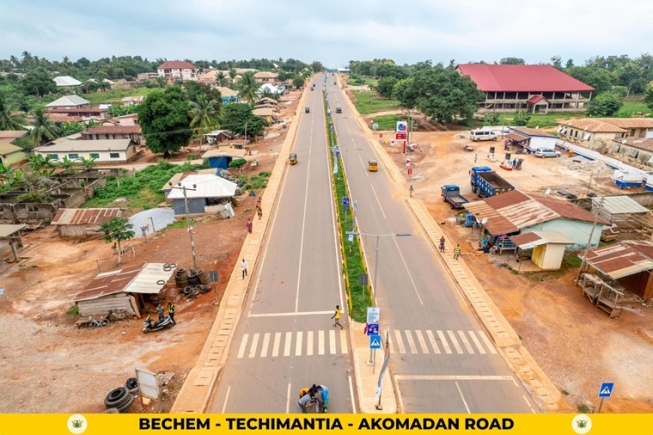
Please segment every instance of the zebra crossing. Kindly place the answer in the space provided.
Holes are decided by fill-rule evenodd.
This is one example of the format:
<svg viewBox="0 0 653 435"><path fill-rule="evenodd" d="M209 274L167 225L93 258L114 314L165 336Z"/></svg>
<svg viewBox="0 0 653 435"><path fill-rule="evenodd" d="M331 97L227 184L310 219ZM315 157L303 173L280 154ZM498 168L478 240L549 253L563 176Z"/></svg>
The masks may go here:
<svg viewBox="0 0 653 435"><path fill-rule="evenodd" d="M331 355L342 355L348 353L347 334L345 330L334 330L272 332L262 333L244 334L239 345L237 359L262 358L293 357ZM390 347L392 353L405 354L444 355L462 354L479 355L497 354L497 350L484 331L460 330L391 330Z"/></svg>

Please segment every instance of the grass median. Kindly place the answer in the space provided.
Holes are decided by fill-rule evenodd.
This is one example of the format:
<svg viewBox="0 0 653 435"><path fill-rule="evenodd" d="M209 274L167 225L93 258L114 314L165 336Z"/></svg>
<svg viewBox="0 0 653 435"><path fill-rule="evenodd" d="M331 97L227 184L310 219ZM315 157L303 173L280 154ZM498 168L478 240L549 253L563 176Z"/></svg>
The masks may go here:
<svg viewBox="0 0 653 435"><path fill-rule="evenodd" d="M360 286L359 279L360 275L367 274L367 269L362 252L359 237L355 237L351 243L348 239L346 231L352 231L354 227L354 218L351 210L351 197L348 190L341 154L336 158L330 149L337 143L337 133L329 127L331 119L327 116L326 123L329 159L331 164L335 206L337 211L338 231L340 238L346 289L348 296L349 313L351 318L358 322L365 322L368 307L372 306L370 293L368 285ZM345 197L350 198L350 205L349 210L345 210L343 203ZM333 175L333 169L337 159L338 173ZM324 101L326 114L326 101Z"/></svg>

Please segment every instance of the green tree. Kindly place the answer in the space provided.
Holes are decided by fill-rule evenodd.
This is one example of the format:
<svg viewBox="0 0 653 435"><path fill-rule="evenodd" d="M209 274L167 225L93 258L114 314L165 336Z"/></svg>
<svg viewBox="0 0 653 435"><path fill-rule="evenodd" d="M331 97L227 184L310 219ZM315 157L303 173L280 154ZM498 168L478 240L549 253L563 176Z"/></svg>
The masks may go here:
<svg viewBox="0 0 653 435"><path fill-rule="evenodd" d="M503 65L525 65L525 63L524 59L515 57L505 57L507 58L502 58L499 63Z"/></svg>
<svg viewBox="0 0 653 435"><path fill-rule="evenodd" d="M96 159L92 157L87 158L83 156L81 156L78 161L81 166L86 170L90 170L94 168L97 164Z"/></svg>
<svg viewBox="0 0 653 435"><path fill-rule="evenodd" d="M526 111L518 111L515 115L512 123L516 126L526 126L531 117L530 113Z"/></svg>
<svg viewBox="0 0 653 435"><path fill-rule="evenodd" d="M63 173L66 174L71 174L73 171L74 166L78 163L74 160L69 159L68 156L64 156L62 160L57 162L58 165L64 169Z"/></svg>
<svg viewBox="0 0 653 435"><path fill-rule="evenodd" d="M614 94L621 98L627 97L628 91L627 87L623 86L614 86L611 91Z"/></svg>
<svg viewBox="0 0 653 435"><path fill-rule="evenodd" d="M56 168L55 161L49 156L45 156L37 154L28 159L28 164L30 169L33 174L42 175L48 176L52 174Z"/></svg>
<svg viewBox="0 0 653 435"><path fill-rule="evenodd" d="M219 113L216 109L217 101L207 99L206 95L199 95L197 102L191 102L189 116L191 119L190 126L200 138L200 150L202 145L203 134L205 134L220 127L219 118L218 120Z"/></svg>
<svg viewBox="0 0 653 435"><path fill-rule="evenodd" d="M206 84L192 81L189 81L184 83L183 87L188 100L197 102L201 95L205 97L207 101L215 100L216 104L216 110L220 111L219 110L220 105L222 98L220 91Z"/></svg>
<svg viewBox="0 0 653 435"><path fill-rule="evenodd" d="M154 153L164 153L164 157L169 157L171 152L177 152L182 147L187 146L192 135L188 123L189 103L183 91L178 85L168 86L165 90L156 90L149 94L147 99L136 109L143 134L147 139L147 147Z"/></svg>
<svg viewBox="0 0 653 435"><path fill-rule="evenodd" d="M392 97L400 102L401 106L408 109L412 109L416 107L418 94L416 92L414 88L414 80L411 78L398 81L393 88Z"/></svg>
<svg viewBox="0 0 653 435"><path fill-rule="evenodd" d="M584 83L595 88L597 94L608 91L612 88L612 81L610 73L603 69L591 67L584 67L574 66L565 70L565 72L571 76Z"/></svg>
<svg viewBox="0 0 653 435"><path fill-rule="evenodd" d="M130 223L128 219L117 217L102 224L101 229L104 233L104 240L108 243L114 242L117 246L118 263L122 263L122 252L121 243L134 238L135 234L133 230L133 224Z"/></svg>
<svg viewBox="0 0 653 435"><path fill-rule="evenodd" d="M60 136L64 137L72 135L79 132L83 131L88 127L84 123L75 121L69 122L61 123L60 127Z"/></svg>
<svg viewBox="0 0 653 435"><path fill-rule="evenodd" d="M242 101L246 101L253 107L258 98L257 93L261 85L257 83L253 72L249 71L242 75L239 81L235 85L239 97Z"/></svg>
<svg viewBox="0 0 653 435"><path fill-rule="evenodd" d="M230 68L228 72L229 77L232 83L234 82L237 75L236 69L234 68Z"/></svg>
<svg viewBox="0 0 653 435"><path fill-rule="evenodd" d="M296 75L293 79L293 86L297 89L298 89L304 86L305 82L305 78L300 75Z"/></svg>
<svg viewBox="0 0 653 435"><path fill-rule="evenodd" d="M314 73L322 72L324 69L324 67L322 63L318 61L313 61L310 66Z"/></svg>
<svg viewBox="0 0 653 435"><path fill-rule="evenodd" d="M223 128L231 130L234 134L241 135L245 134L245 129L248 135L258 135L263 132L264 127L269 124L262 118L253 114L251 108L248 104L238 103L231 103L223 107L221 124Z"/></svg>
<svg viewBox="0 0 653 435"><path fill-rule="evenodd" d="M384 77L378 80L378 83L374 86L374 90L381 96L387 98L391 98L393 94L394 87L398 82L397 78L391 76L387 76L389 77Z"/></svg>
<svg viewBox="0 0 653 435"><path fill-rule="evenodd" d="M392 77L398 80L408 78L408 73L405 68L399 66L386 64L381 64L376 68L376 72L375 76L381 78Z"/></svg>
<svg viewBox="0 0 653 435"><path fill-rule="evenodd" d="M56 92L56 84L45 70L41 68L39 68L28 71L21 83L23 92L26 95L35 95L41 97L47 94Z"/></svg>
<svg viewBox="0 0 653 435"><path fill-rule="evenodd" d="M33 123L33 127L30 131L30 137L34 146L37 147L44 143L44 142L53 140L59 137L60 133L60 129L52 122L48 120L42 108L37 108L31 113L34 119Z"/></svg>
<svg viewBox="0 0 653 435"><path fill-rule="evenodd" d="M598 95L589 102L587 106L587 114L592 116L601 117L608 117L616 115L623 104L623 100L619 97L611 93L604 93L599 95Z"/></svg>
<svg viewBox="0 0 653 435"><path fill-rule="evenodd" d="M23 130L24 117L20 115L14 115L12 112L12 106L4 100L0 94L0 130Z"/></svg>
<svg viewBox="0 0 653 435"><path fill-rule="evenodd" d="M502 119L500 114L496 112L486 113L484 120L483 119L483 124L487 126L494 126L501 125L502 123ZM514 124L517 125L519 124Z"/></svg>
<svg viewBox="0 0 653 435"><path fill-rule="evenodd" d="M652 111L653 109L653 81L650 81L646 87L644 94L644 102Z"/></svg>
<svg viewBox="0 0 653 435"><path fill-rule="evenodd" d="M227 82L227 77L223 71L219 71L217 75L216 76L216 82L217 82L219 86L223 87L226 86Z"/></svg>

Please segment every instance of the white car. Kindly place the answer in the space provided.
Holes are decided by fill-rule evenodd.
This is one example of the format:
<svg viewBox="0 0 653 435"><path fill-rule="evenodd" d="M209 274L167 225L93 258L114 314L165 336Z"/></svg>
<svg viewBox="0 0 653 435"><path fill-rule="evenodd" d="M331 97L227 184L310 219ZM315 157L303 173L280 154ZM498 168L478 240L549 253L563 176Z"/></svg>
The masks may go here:
<svg viewBox="0 0 653 435"><path fill-rule="evenodd" d="M558 151L552 149L548 149L540 148L536 150L535 155L537 157L545 158L548 157L561 157L561 153Z"/></svg>

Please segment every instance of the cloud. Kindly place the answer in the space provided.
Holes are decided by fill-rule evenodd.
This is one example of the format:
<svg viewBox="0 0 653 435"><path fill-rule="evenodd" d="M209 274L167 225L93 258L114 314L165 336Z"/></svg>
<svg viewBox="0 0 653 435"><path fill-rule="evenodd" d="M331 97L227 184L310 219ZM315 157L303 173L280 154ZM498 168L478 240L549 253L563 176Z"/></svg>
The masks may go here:
<svg viewBox="0 0 653 435"><path fill-rule="evenodd" d="M147 58L228 60L235 59L292 57L306 61L319 60L330 66L341 66L354 59L391 58L401 64L425 60L447 63L451 59L461 62L484 60L489 62L510 56L521 57L532 63L548 61L551 56L559 55L565 60L572 57L577 65L596 55L627 54L635 57L649 50L648 44L653 38L653 28L648 22L653 13L653 2L638 0L622 0L618 8L606 0L530 0L495 0L491 2L475 0L405 0L401 2L381 2L373 0L270 0L265 2L250 0L187 0L182 2L167 0L114 1L110 3L34 0L9 4L9 0L0 0L0 27L3 31L0 47L0 57L18 56L24 51L51 59L87 57L93 59L115 55L139 55Z"/></svg>

